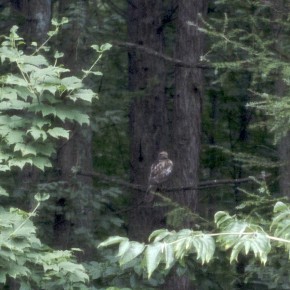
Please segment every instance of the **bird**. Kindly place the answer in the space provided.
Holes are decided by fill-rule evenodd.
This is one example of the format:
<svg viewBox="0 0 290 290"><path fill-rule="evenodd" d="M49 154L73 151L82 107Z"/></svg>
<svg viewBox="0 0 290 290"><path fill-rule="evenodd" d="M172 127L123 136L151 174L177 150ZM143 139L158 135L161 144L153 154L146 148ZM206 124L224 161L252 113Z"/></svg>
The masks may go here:
<svg viewBox="0 0 290 290"><path fill-rule="evenodd" d="M173 169L173 162L168 158L168 154L166 151L162 151L158 153L158 158L151 166L150 172L148 180L148 187L146 193L145 199L147 202L151 202L155 196L151 193L156 190L158 186L166 181L172 173Z"/></svg>

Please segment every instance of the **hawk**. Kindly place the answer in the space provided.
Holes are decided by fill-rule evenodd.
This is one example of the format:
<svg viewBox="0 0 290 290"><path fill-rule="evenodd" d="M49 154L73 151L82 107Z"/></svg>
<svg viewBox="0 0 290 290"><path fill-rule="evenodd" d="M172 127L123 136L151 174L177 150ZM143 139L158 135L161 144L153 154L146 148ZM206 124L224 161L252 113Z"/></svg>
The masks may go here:
<svg viewBox="0 0 290 290"><path fill-rule="evenodd" d="M150 194L151 192L156 190L158 186L159 185L166 181L171 174L173 170L173 163L168 157L168 153L164 151L162 151L158 154L158 158L157 161L152 164L150 171L148 182L148 188L146 192L147 196L146 197L146 201L150 202L154 199L154 195Z"/></svg>

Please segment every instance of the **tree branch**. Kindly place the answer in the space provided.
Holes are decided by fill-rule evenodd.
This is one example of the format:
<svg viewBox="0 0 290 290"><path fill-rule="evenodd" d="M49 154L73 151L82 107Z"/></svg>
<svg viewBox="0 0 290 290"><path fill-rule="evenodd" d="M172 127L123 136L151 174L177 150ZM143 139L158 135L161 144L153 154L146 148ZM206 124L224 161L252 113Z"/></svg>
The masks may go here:
<svg viewBox="0 0 290 290"><path fill-rule="evenodd" d="M194 185L190 185L182 187L164 188L163 191L168 192L178 191L183 190L183 191L192 190L202 190L208 188L214 187L231 184L238 184L250 182L254 179L263 180L271 175L269 174L262 174L255 177L249 177L237 179L225 179L215 180L203 181L198 184L198 186ZM76 173L79 175L84 176L96 177L106 183L114 183L121 186L144 192L146 192L147 188L141 185L127 182L116 177L106 175L102 173L96 172L85 172L81 171Z"/></svg>
<svg viewBox="0 0 290 290"><path fill-rule="evenodd" d="M166 55L150 48L143 45L141 45L134 43L121 41L111 40L110 43L123 47L131 48L135 49L140 50L150 55L152 55L162 59L168 62L174 63L175 65L188 68L193 68L208 69L213 68L211 65L200 62L196 63L197 62L185 62L179 59L174 58Z"/></svg>

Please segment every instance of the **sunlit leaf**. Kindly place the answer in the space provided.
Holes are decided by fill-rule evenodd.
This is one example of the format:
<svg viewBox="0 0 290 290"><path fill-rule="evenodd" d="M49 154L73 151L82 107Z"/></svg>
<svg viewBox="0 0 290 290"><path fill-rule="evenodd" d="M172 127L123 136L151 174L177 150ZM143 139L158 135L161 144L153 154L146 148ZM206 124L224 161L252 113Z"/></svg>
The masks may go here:
<svg viewBox="0 0 290 290"><path fill-rule="evenodd" d="M106 240L99 244L98 248L102 247L106 247L111 245L118 244L123 241L129 240L128 239L128 238L117 236L114 236L110 237Z"/></svg>
<svg viewBox="0 0 290 290"><path fill-rule="evenodd" d="M54 127L56 128L49 129L47 132L49 135L53 137L59 139L57 138L61 138L59 137L67 139L69 138L69 132L71 131L67 130L66 130L60 127Z"/></svg>
<svg viewBox="0 0 290 290"><path fill-rule="evenodd" d="M163 244L159 242L156 243L148 245L145 251L145 261L148 274L148 278L150 278L153 272L155 271L159 264L162 258Z"/></svg>
<svg viewBox="0 0 290 290"><path fill-rule="evenodd" d="M130 242L128 249L122 254L119 261L121 266L122 265L125 264L129 262L141 254L145 248L145 245L142 243L140 243L132 241L133 242Z"/></svg>

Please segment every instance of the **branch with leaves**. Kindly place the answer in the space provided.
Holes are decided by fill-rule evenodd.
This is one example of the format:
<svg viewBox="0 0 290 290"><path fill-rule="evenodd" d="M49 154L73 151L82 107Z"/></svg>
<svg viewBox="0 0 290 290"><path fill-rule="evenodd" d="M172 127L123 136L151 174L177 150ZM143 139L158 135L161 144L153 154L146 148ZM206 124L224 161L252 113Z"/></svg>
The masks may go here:
<svg viewBox="0 0 290 290"><path fill-rule="evenodd" d="M175 263L183 261L187 259L192 259L192 254L203 264L208 263L213 259L215 252L217 246L224 250L231 250L230 263L237 261L240 254L248 255L251 251L255 258L260 260L264 265L273 247L283 246L290 256L290 210L289 206L281 202L277 202L274 208L274 216L270 228L266 230L261 225L239 219L235 216L231 216L226 212L222 211L216 212L214 220L217 228L220 232L211 233L186 229L178 231L169 231L166 229L155 230L149 237L149 244L140 243L135 241L131 241L127 238L118 236L110 237L99 245L99 248L115 245L119 245L118 253L116 256L121 266L130 263L134 268L134 262L141 257L143 261L142 265L147 273L149 279L153 273L161 264L165 264L165 269L168 270L172 268Z"/></svg>

